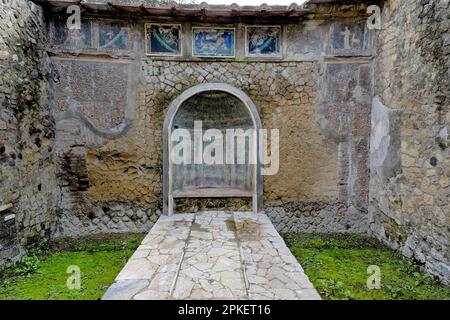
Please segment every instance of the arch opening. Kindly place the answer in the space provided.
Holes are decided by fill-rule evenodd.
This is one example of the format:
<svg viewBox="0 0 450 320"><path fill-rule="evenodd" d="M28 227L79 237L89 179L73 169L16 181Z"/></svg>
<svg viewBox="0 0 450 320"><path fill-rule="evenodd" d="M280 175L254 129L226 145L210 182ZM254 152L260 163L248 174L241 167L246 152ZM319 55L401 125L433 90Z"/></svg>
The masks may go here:
<svg viewBox="0 0 450 320"><path fill-rule="evenodd" d="M259 131L261 123L256 107L247 95L240 90L229 85L228 84L203 84L190 88L172 102L167 112L164 124L164 166L163 201L164 213L171 215L174 211L174 199L181 198L252 198L252 211L257 212L262 210L262 179L260 167L261 161L261 145L259 137Z"/></svg>

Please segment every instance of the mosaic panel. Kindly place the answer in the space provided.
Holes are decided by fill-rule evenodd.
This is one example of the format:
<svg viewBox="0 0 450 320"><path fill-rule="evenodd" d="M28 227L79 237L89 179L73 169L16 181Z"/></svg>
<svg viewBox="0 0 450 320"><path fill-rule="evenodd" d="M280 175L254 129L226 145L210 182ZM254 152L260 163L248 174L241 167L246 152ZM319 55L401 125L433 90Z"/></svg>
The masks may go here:
<svg viewBox="0 0 450 320"><path fill-rule="evenodd" d="M157 24L146 24L146 53L150 55L178 56L181 55L181 25Z"/></svg>
<svg viewBox="0 0 450 320"><path fill-rule="evenodd" d="M193 56L200 57L235 57L235 30L232 28L193 28Z"/></svg>
<svg viewBox="0 0 450 320"><path fill-rule="evenodd" d="M246 52L247 56L254 57L259 57L257 56L266 57L279 57L281 54L281 26L247 26L246 29Z"/></svg>
<svg viewBox="0 0 450 320"><path fill-rule="evenodd" d="M329 46L329 53L333 55L358 55L365 54L368 49L368 36L367 31L364 24L355 25L339 24L334 24L331 29L331 40Z"/></svg>
<svg viewBox="0 0 450 320"><path fill-rule="evenodd" d="M110 23L104 24L102 23L99 27L99 49L127 49L127 45L128 29L123 24L115 23Z"/></svg>
<svg viewBox="0 0 450 320"><path fill-rule="evenodd" d="M74 48L92 48L92 29L91 22L87 21L82 21L80 29L70 29L68 28L65 20L58 20L54 22L53 29L53 44L55 47Z"/></svg>

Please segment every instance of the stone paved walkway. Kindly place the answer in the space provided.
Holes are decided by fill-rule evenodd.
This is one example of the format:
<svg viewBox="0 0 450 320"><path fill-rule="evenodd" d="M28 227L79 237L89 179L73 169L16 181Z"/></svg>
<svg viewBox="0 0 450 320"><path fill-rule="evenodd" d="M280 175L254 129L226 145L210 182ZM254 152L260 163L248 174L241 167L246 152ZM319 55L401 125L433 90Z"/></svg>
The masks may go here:
<svg viewBox="0 0 450 320"><path fill-rule="evenodd" d="M162 216L152 229L103 297L106 300L191 299L299 299L304 300L321 299L301 267L265 214L244 213L203 212L196 214L177 214L170 216Z"/></svg>

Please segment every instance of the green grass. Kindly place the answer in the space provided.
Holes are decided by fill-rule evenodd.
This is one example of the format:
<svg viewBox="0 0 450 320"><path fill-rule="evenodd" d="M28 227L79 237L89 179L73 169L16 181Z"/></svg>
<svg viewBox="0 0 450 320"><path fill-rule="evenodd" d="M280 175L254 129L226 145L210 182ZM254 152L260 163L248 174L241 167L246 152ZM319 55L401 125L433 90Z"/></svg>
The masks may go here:
<svg viewBox="0 0 450 320"><path fill-rule="evenodd" d="M450 299L450 289L440 284L434 278L423 272L412 262L401 258L399 254L387 248L375 240L358 235L335 235L297 234L289 233L283 235L292 252L302 265L306 273L324 299L421 299ZM51 249L43 251L34 251L25 258L22 263L3 271L0 275L0 300L9 299L32 300L93 300L100 299L143 239L141 235L127 235L125 236L112 236L79 240L63 239L51 244ZM366 283L369 276L366 269L371 265L380 266L381 276L381 289L369 290ZM67 267L77 265L81 271L81 289L68 290L66 283L68 278Z"/></svg>
<svg viewBox="0 0 450 320"><path fill-rule="evenodd" d="M93 300L100 299L138 246L142 239L141 235L129 235L121 239L106 240L101 239L82 241L77 241L70 239L65 239L52 245L52 250L44 252L35 251L25 258L21 264L6 270L0 276L0 300ZM68 289L66 283L70 275L67 271L68 266L79 266L81 273L81 289Z"/></svg>
<svg viewBox="0 0 450 320"><path fill-rule="evenodd" d="M287 233L282 235L291 251L301 264L311 281L324 299L387 300L396 299L419 300L433 300L450 299L450 288L443 286L435 279L426 273L422 272L419 267L412 262L404 259L397 253L387 248L375 240L356 234L342 235L333 234L323 235L300 233L302 234ZM380 268L381 274L380 289L368 289L367 280L372 274L367 270L370 265L375 265Z"/></svg>

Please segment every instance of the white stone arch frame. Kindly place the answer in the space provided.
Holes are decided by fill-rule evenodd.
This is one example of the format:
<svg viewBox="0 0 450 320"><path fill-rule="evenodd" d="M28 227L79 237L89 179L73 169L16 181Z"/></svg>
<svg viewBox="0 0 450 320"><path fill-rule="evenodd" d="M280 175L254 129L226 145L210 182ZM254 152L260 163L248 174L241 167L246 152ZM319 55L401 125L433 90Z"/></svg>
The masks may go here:
<svg viewBox="0 0 450 320"><path fill-rule="evenodd" d="M255 140L252 147L256 149L253 154L258 158L254 167L252 194L252 208L255 213L263 211L263 178L262 174L263 154L263 140L260 136L262 127L260 116L255 105L249 97L242 90L225 83L203 83L190 88L185 91L179 96L171 102L165 117L163 129L163 213L167 215L173 214L172 176L171 169L171 159L169 135L173 124L173 120L179 109L186 100L198 94L209 91L219 91L227 93L239 99L247 109L252 120L256 134Z"/></svg>

